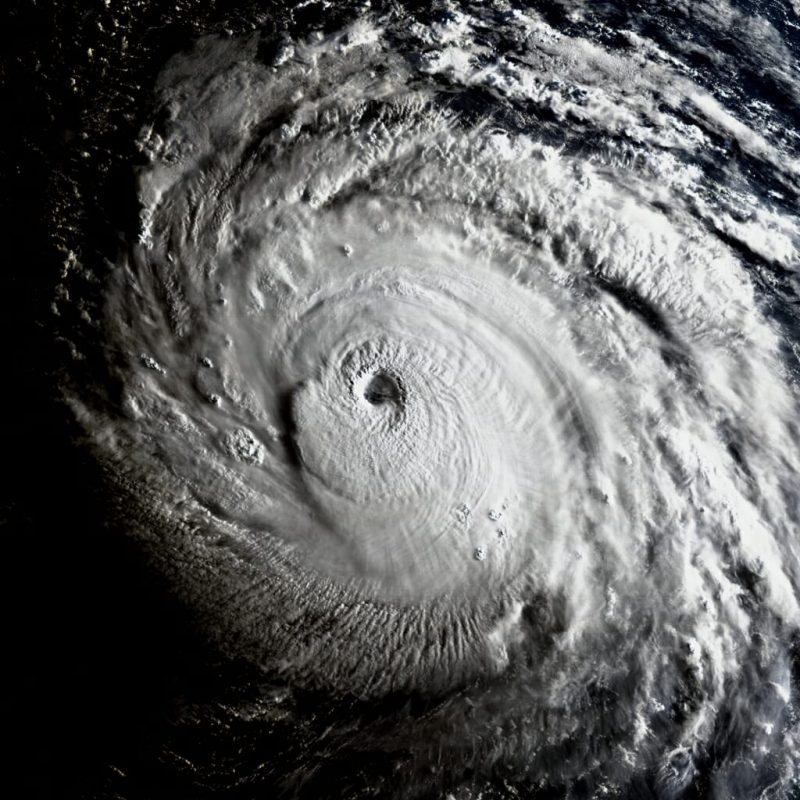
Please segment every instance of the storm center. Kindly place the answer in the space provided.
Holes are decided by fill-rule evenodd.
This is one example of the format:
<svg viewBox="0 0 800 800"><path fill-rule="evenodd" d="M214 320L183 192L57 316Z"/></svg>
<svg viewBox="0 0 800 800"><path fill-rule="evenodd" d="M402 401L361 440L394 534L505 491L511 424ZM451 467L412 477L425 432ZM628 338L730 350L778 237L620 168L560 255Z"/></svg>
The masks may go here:
<svg viewBox="0 0 800 800"><path fill-rule="evenodd" d="M363 391L363 397L369 403L376 406L388 403L394 403L398 404L402 401L403 395L402 389L398 381L395 377L384 371L379 371L371 375L367 381Z"/></svg>

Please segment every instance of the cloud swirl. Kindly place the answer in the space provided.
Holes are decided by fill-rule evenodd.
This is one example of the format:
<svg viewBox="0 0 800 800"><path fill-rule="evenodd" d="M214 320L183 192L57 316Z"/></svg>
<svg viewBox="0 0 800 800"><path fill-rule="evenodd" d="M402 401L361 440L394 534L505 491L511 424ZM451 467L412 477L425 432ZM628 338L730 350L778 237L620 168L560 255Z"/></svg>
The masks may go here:
<svg viewBox="0 0 800 800"><path fill-rule="evenodd" d="M137 141L147 163L138 170L139 231L106 280L103 334L115 387L101 404L73 391L70 399L116 492L125 498L127 525L223 653L246 661L289 687L362 702L409 693L450 700L408 723L372 723L373 749L410 752L414 764L464 765L532 787L592 785L592 792L626 791L646 774L658 797L683 797L704 769L718 796L754 797L753 789L794 779L800 745L790 670L800 617L798 391L786 354L787 330L768 310L752 261L796 281L800 224L782 205L755 194L738 168L715 180L725 145L769 175L786 197L797 197L800 163L781 136L726 107L678 60L631 30L617 51L557 29L532 11L493 16L490 28L507 46L493 56L479 16L453 12L428 25L371 15L334 34L286 40L265 60L261 36L206 37L167 64L157 86L159 113Z"/></svg>

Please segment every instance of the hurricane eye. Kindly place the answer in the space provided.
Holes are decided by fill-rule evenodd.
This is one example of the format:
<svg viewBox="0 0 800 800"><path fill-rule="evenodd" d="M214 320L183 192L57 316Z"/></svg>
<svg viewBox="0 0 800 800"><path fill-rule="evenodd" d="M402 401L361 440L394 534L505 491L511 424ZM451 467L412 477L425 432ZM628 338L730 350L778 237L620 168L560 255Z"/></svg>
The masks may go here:
<svg viewBox="0 0 800 800"><path fill-rule="evenodd" d="M363 397L369 404L377 406L383 405L389 403L400 404L403 398L403 393L398 380L389 373L379 370L370 376L363 391Z"/></svg>

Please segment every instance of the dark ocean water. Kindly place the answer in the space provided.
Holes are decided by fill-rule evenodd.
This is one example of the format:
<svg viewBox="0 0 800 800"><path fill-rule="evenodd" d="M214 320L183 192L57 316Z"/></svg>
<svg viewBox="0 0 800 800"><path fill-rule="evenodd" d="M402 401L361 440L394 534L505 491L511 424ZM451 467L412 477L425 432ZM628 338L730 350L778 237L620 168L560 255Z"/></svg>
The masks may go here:
<svg viewBox="0 0 800 800"><path fill-rule="evenodd" d="M4 517L16 581L13 654L23 671L14 687L27 797L156 798L794 798L799 790L800 458L800 15L795 3L436 3L420 8L397 4L145 4L13 7L5 58L6 331L11 369L3 420L9 469Z"/></svg>

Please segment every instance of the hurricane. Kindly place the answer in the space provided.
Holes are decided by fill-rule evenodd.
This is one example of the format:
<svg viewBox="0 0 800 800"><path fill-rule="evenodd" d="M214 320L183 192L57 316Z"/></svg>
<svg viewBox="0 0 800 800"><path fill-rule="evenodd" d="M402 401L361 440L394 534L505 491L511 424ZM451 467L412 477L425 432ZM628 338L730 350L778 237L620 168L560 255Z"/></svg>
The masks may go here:
<svg viewBox="0 0 800 800"><path fill-rule="evenodd" d="M135 137L128 230L94 262L72 254L55 306L83 308L86 326L59 330L74 352L61 377L63 397L115 503L118 523L221 659L245 672L235 699L209 698L176 718L161 760L191 788L172 797L593 798L787 798L800 791L800 721L797 704L800 633L800 283L800 71L797 4L693 3L622 12L610 3L498 3L444 3L416 13L394 4L361 4L335 23L205 30L161 65ZM94 286L91 304L70 288L70 270ZM87 358L104 378L86 381ZM130 788L114 796L149 797Z"/></svg>

